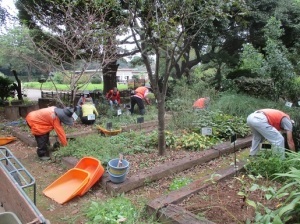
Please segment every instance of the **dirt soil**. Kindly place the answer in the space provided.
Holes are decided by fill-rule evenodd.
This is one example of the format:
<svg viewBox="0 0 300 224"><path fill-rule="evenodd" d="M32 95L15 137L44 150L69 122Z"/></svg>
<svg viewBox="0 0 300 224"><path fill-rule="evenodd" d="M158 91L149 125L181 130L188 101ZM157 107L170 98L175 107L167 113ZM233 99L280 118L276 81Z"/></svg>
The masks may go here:
<svg viewBox="0 0 300 224"><path fill-rule="evenodd" d="M253 181L242 173L235 177L212 185L195 195L193 195L183 201L180 205L184 207L187 210L200 217L204 217L212 222L225 224L238 223L245 223L251 221L251 223L255 223L255 209L246 203L246 199L261 203L271 209L276 209L276 206L280 204L280 201L268 201L265 197L265 192L260 190L252 191L248 190L254 185ZM270 186L270 181L258 179L255 183L261 186ZM244 192L248 196L238 196L238 192Z"/></svg>
<svg viewBox="0 0 300 224"><path fill-rule="evenodd" d="M27 170L35 177L37 186L37 207L44 216L53 224L71 223L76 224L87 223L84 214L85 208L90 205L90 202L94 200L101 201L106 200L110 195L103 191L97 183L89 192L87 192L84 196L75 198L63 205L61 205L43 195L42 191L55 180L66 172L67 168L60 163L49 161L40 161L37 157L35 147L30 147L19 140L17 140L5 146L15 155ZM195 213L202 213L209 219L217 223L233 223L244 222L244 220L253 218L254 213L252 209L245 205L242 199L237 193L241 187L240 182L233 179L223 184L219 184L198 195L188 198L182 205L189 210ZM173 179L181 177L196 179L220 169L225 166L229 166L233 161L233 155L229 155L209 162L203 165L199 165L178 174L174 174L170 176L131 191L126 194L137 206L154 199L169 192L169 186ZM198 152L176 151L168 150L166 156L162 158L155 153L150 153L136 154L126 158L131 164L129 176L142 170L140 166L142 162L145 169L156 166L170 160L181 158L189 154L195 154ZM8 135L7 130L1 130L0 135ZM2 114L0 118L1 123L7 123ZM261 198L261 192L256 195L257 199ZM27 195L32 198L32 189ZM78 123L76 128L88 128L86 127L80 127ZM245 154L245 150L241 154Z"/></svg>

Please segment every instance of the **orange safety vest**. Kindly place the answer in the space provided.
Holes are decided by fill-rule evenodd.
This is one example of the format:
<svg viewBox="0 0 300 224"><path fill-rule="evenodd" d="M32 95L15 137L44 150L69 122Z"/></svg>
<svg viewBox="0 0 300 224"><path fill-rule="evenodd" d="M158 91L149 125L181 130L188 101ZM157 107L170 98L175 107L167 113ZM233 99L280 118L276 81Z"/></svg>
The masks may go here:
<svg viewBox="0 0 300 224"><path fill-rule="evenodd" d="M140 97L138 98L144 99L145 98L145 94L148 90L148 88L146 87L141 86L143 87L138 87L135 91L135 96Z"/></svg>
<svg viewBox="0 0 300 224"><path fill-rule="evenodd" d="M286 117L291 118L287 114L279 110L273 109L264 109L260 110L257 110L263 112L266 116L268 120L269 124L276 128L277 130L281 130L281 119L282 121L283 117Z"/></svg>
<svg viewBox="0 0 300 224"><path fill-rule="evenodd" d="M202 109L205 107L205 100L207 99L203 98L200 98L194 102L193 107L193 108L197 108Z"/></svg>
<svg viewBox="0 0 300 224"><path fill-rule="evenodd" d="M62 145L66 147L67 143L66 135L62 126L60 120L54 111L55 107L47 107L49 108L45 108L37 110L31 112L26 116L26 120L29 126L30 126L31 132L33 135L37 135L37 136L46 134L53 130L54 129L57 134Z"/></svg>

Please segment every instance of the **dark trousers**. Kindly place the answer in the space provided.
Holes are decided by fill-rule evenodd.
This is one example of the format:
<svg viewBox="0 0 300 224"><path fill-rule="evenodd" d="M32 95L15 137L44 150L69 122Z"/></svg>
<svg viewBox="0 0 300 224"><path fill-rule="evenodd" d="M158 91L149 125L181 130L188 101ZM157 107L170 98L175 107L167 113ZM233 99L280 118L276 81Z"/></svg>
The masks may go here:
<svg viewBox="0 0 300 224"><path fill-rule="evenodd" d="M143 115L145 114L145 110L144 103L143 99L140 98L135 96L132 96L131 99L131 106L130 111L132 115L134 111L134 106L137 104L139 108L140 114Z"/></svg>
<svg viewBox="0 0 300 224"><path fill-rule="evenodd" d="M82 118L81 116L81 120L83 124L91 125L95 123L95 120L88 120L88 117L87 116L83 116Z"/></svg>
<svg viewBox="0 0 300 224"><path fill-rule="evenodd" d="M49 152L48 149L50 145L50 142L49 137L50 133L46 133L48 134L40 135L36 135L35 137L37 144L37 155L40 157L45 156L49 156Z"/></svg>

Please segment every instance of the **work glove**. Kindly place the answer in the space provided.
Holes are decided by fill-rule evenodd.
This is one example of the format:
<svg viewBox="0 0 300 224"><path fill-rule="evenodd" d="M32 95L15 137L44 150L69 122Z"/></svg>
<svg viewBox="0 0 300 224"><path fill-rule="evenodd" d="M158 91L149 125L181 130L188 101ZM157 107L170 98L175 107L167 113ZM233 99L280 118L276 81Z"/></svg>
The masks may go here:
<svg viewBox="0 0 300 224"><path fill-rule="evenodd" d="M53 146L53 151L57 151L60 147L60 143L58 141L54 143Z"/></svg>

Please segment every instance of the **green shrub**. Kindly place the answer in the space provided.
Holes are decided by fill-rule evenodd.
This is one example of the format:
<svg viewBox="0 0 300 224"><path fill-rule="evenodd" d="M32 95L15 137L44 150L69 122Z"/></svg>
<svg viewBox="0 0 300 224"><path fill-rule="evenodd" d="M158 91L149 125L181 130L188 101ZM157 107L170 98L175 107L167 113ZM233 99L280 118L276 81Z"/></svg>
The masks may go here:
<svg viewBox="0 0 300 224"><path fill-rule="evenodd" d="M260 175L266 178L275 178L274 174L279 173L285 173L289 171L290 167L296 167L300 168L300 164L298 164L294 161L290 159L293 154L287 153L286 154L287 159L283 159L277 154L273 153L273 151L269 150L264 150L257 156L249 161L250 162L245 165L245 168L247 172L256 176ZM282 181L285 179L283 178L278 178L278 180Z"/></svg>
<svg viewBox="0 0 300 224"><path fill-rule="evenodd" d="M137 220L139 218L139 214L137 210L134 206L130 201L130 200L122 196L118 196L120 197L111 198L106 201L100 202L92 201L91 204L87 210L86 215L86 216L89 220L88 224L96 224L100 223L105 224L128 223L138 223Z"/></svg>

